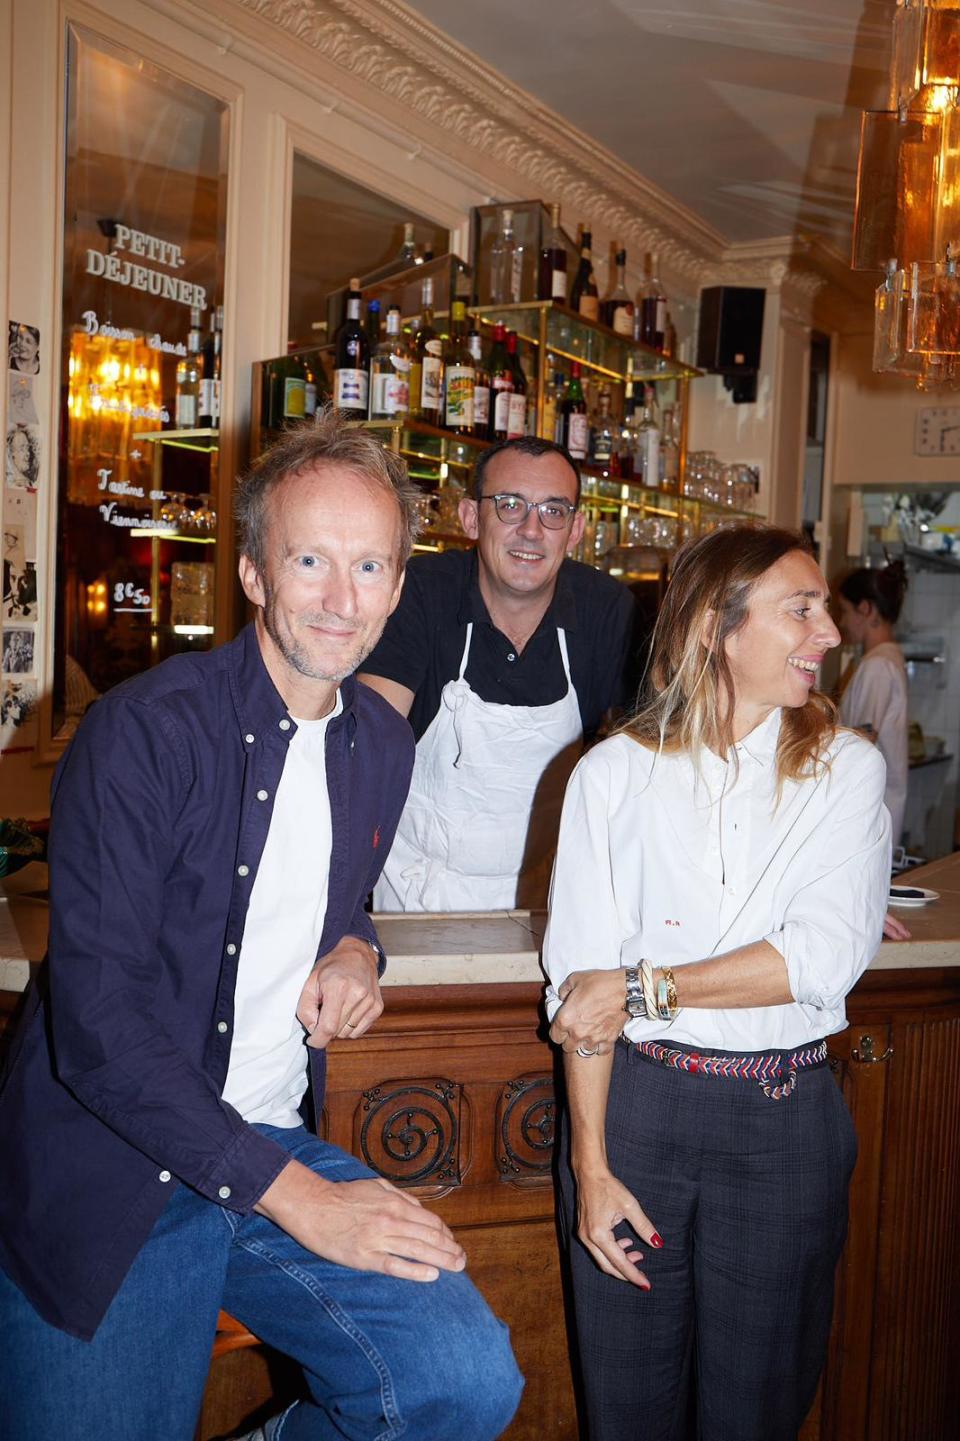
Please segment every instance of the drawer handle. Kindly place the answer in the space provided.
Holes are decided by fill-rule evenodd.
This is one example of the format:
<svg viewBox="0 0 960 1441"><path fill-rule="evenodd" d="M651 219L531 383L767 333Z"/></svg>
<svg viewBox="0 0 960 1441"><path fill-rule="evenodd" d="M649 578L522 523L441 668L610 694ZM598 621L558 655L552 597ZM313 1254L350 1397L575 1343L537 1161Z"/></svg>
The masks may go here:
<svg viewBox="0 0 960 1441"><path fill-rule="evenodd" d="M883 1054L878 1056L874 1054L874 1038L868 1034L863 1034L860 1039L860 1048L854 1048L851 1053L853 1060L862 1064L876 1064L887 1061L893 1054L892 1047L887 1047Z"/></svg>

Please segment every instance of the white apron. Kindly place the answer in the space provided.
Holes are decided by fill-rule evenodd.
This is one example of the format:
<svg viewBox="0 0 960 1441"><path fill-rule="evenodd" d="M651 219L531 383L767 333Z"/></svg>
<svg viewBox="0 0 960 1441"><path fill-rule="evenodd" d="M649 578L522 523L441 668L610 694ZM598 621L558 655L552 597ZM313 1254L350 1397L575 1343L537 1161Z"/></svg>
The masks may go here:
<svg viewBox="0 0 960 1441"><path fill-rule="evenodd" d="M576 691L571 680L565 632L556 630L567 682L566 695L553 704L529 707L481 701L465 679L473 628L469 623L458 677L444 685L438 712L417 745L410 791L386 866L374 893L374 911L480 911L545 906L565 787L582 750L582 724Z"/></svg>

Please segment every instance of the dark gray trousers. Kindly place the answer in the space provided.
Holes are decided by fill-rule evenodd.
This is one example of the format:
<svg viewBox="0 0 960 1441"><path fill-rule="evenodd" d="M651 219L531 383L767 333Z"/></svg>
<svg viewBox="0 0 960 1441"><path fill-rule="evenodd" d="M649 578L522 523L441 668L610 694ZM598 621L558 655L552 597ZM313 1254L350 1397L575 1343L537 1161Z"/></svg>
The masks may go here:
<svg viewBox="0 0 960 1441"><path fill-rule="evenodd" d="M793 1441L812 1402L826 1354L836 1267L846 1234L848 1185L856 1157L856 1141L850 1114L828 1067L799 1071L793 1094L781 1100L767 1099L756 1082L710 1078L661 1067L620 1041L616 1048L606 1127L610 1170L633 1192L665 1243L662 1252L642 1244L643 1268L653 1287L648 1293L603 1274L576 1238L569 1245L579 1350L592 1441ZM561 1162L563 1224L568 1238L575 1238L575 1197L564 1144Z"/></svg>

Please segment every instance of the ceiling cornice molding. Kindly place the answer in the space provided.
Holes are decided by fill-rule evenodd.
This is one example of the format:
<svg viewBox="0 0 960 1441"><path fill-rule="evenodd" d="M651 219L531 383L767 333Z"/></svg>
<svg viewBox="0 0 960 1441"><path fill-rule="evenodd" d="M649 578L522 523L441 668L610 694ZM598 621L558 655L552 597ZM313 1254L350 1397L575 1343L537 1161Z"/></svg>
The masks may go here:
<svg viewBox="0 0 960 1441"><path fill-rule="evenodd" d="M699 217L624 164L604 148L396 0L229 0L229 8L237 8L261 22L265 44L270 30L296 41L302 52L300 63L314 70L316 57L351 82L351 95L368 88L407 110L416 121L418 138L438 129L464 149L460 163L473 166L485 186L500 184L512 198L536 195L559 200L567 215L590 217L597 235L616 238L635 249L658 252L664 269L698 286L724 249L724 238Z"/></svg>

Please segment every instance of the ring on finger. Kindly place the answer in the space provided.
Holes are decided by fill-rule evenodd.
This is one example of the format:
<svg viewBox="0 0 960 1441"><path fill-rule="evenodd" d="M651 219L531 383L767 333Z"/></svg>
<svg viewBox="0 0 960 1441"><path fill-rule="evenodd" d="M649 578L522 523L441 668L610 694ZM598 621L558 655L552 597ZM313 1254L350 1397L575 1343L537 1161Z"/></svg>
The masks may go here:
<svg viewBox="0 0 960 1441"><path fill-rule="evenodd" d="M576 1054L584 1058L592 1057L597 1055L599 1048L590 1049L578 1044L576 1050Z"/></svg>

